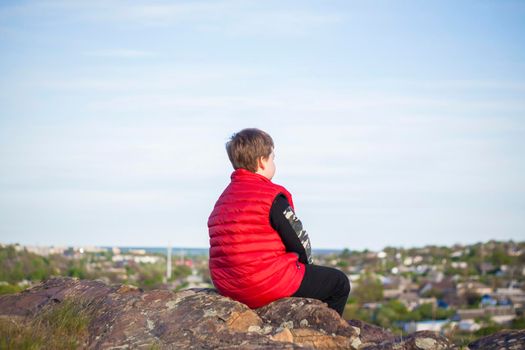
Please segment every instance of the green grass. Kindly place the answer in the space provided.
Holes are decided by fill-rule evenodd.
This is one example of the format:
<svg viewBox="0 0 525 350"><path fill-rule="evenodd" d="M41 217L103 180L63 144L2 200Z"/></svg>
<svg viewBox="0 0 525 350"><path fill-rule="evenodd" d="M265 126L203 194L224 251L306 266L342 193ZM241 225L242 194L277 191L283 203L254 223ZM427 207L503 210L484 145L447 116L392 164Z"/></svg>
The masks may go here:
<svg viewBox="0 0 525 350"><path fill-rule="evenodd" d="M24 288L17 285L11 284L4 284L0 285L0 295L17 293L25 289Z"/></svg>
<svg viewBox="0 0 525 350"><path fill-rule="evenodd" d="M76 349L84 345L88 335L88 326L91 320L91 312L88 304L79 301L65 300L59 304L48 307L38 313L38 315L32 319L10 319L0 318L0 349L26 349L30 350L43 349Z"/></svg>

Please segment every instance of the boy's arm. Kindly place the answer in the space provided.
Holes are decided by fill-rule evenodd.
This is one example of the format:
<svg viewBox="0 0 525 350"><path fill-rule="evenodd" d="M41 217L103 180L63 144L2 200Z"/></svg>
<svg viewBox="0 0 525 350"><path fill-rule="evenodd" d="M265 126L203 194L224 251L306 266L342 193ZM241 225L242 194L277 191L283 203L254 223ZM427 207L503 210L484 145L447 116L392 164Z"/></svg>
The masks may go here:
<svg viewBox="0 0 525 350"><path fill-rule="evenodd" d="M312 264L311 247L310 241L307 233L303 228L301 221L296 216L292 208L285 197L283 195L279 195L274 201L270 211L270 221L273 228L279 233L287 251L294 252L299 255L299 261L305 264Z"/></svg>

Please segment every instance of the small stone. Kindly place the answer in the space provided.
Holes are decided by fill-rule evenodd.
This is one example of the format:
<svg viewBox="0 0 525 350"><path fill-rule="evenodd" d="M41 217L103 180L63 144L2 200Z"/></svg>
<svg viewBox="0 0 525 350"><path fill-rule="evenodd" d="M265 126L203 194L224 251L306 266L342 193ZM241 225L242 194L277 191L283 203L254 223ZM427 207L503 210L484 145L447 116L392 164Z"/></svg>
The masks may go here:
<svg viewBox="0 0 525 350"><path fill-rule="evenodd" d="M249 327L255 325L260 327L262 320L258 317L256 313L251 310L247 310L239 312L237 311L232 312L229 316L227 323L229 330L236 332L243 332L247 331Z"/></svg>
<svg viewBox="0 0 525 350"><path fill-rule="evenodd" d="M358 338L360 337L355 337L351 342L351 346L356 349L358 349L361 345L362 343L360 339Z"/></svg>
<svg viewBox="0 0 525 350"><path fill-rule="evenodd" d="M282 331L272 336L271 339L276 341L283 342L293 342L294 339L292 334L290 330L288 328L284 328Z"/></svg>
<svg viewBox="0 0 525 350"><path fill-rule="evenodd" d="M428 350L435 349L436 347L437 342L435 339L429 338L416 338L415 341L416 347L420 348L421 349Z"/></svg>
<svg viewBox="0 0 525 350"><path fill-rule="evenodd" d="M266 335L272 332L273 328L274 327L266 325L262 330L262 333Z"/></svg>
<svg viewBox="0 0 525 350"><path fill-rule="evenodd" d="M259 333L261 331L261 327L260 327L256 325L251 325L253 326L249 326L247 331L250 332L255 332Z"/></svg>
<svg viewBox="0 0 525 350"><path fill-rule="evenodd" d="M205 308L203 317L213 317L217 316L217 311L212 309L206 309Z"/></svg>
<svg viewBox="0 0 525 350"><path fill-rule="evenodd" d="M178 303L179 300L177 298L176 300L168 301L165 305L168 309L169 310L170 310L176 307Z"/></svg>
<svg viewBox="0 0 525 350"><path fill-rule="evenodd" d="M300 322L300 327L304 327L302 328L308 327L309 324L307 319L302 319Z"/></svg>

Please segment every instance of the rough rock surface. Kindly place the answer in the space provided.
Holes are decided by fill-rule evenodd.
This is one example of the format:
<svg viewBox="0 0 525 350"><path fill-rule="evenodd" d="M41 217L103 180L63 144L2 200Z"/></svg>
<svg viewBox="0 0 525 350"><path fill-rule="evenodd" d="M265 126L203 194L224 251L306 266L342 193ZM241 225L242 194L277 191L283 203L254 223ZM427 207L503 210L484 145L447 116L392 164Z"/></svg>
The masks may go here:
<svg viewBox="0 0 525 350"><path fill-rule="evenodd" d="M271 326L277 333L271 338L285 340L303 346L326 349L337 348L343 348L350 349L359 347L361 343L358 332L345 321L333 310L327 307L326 304L314 299L298 298L286 298L277 301L266 306L256 310L257 314L264 320L266 326Z"/></svg>
<svg viewBox="0 0 525 350"><path fill-rule="evenodd" d="M358 320L349 320L348 323L356 329L359 329L360 340L362 341L362 347L380 344L386 342L390 342L395 340L395 336L389 331L385 329L378 326L372 325L362 321Z"/></svg>
<svg viewBox="0 0 525 350"><path fill-rule="evenodd" d="M380 342L376 344L370 344L362 348L364 349L369 350L397 349L396 350L442 350L452 348L452 344L448 340L448 339L434 332L428 331L422 331L413 333L405 337L397 337L391 340Z"/></svg>
<svg viewBox="0 0 525 350"><path fill-rule="evenodd" d="M0 297L0 317L13 317L29 319L46 309L55 307L65 300L77 300L87 307L92 315L88 328L88 335L83 348L92 349L142 348L179 349L365 349L369 350L378 349L416 350L446 349L452 346L446 338L432 332L418 332L400 339L384 329L356 320L346 321L320 301L303 298L286 298L253 311L243 304L219 295L212 289L193 289L177 292L162 290L145 291L124 285L108 286L102 282L67 278L55 278L20 293ZM522 341L524 334L520 333L505 340L510 344ZM482 345L471 349L486 348Z"/></svg>
<svg viewBox="0 0 525 350"><path fill-rule="evenodd" d="M468 345L468 349L473 350L497 350L501 349L516 350L521 350L525 349L525 328L520 330L503 330L488 336L484 337L473 342Z"/></svg>
<svg viewBox="0 0 525 350"><path fill-rule="evenodd" d="M84 301L93 312L93 316L89 326L89 338L85 347L92 349L131 348L193 348L197 349L234 348L239 345L248 349L293 349L292 344L275 341L264 335L249 331L251 327L260 327L263 322L255 312L244 305L219 295L211 289L191 289L176 293L166 290L155 290L147 292L125 286L108 286L102 282L64 278L49 279L40 285L17 294L0 297L0 315L33 316L45 307L59 304L67 298Z"/></svg>

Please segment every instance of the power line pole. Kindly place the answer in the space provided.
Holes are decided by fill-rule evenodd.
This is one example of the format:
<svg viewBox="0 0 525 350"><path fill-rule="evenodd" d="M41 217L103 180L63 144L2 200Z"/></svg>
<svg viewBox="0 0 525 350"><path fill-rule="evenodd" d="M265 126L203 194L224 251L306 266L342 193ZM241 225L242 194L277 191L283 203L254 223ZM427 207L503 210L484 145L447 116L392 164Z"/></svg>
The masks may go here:
<svg viewBox="0 0 525 350"><path fill-rule="evenodd" d="M171 256L172 250L170 245L168 245L167 250L167 264L166 279L168 282L171 278L172 272L172 261Z"/></svg>

